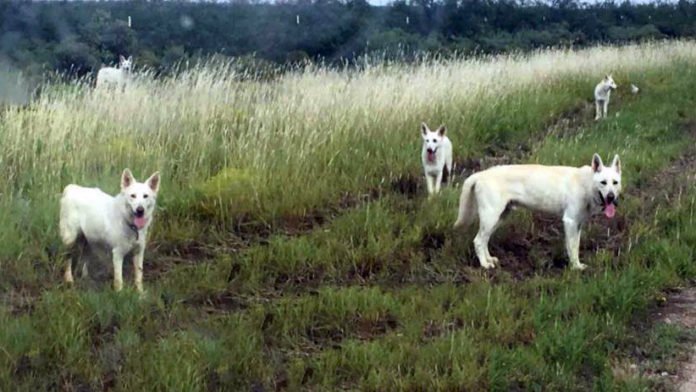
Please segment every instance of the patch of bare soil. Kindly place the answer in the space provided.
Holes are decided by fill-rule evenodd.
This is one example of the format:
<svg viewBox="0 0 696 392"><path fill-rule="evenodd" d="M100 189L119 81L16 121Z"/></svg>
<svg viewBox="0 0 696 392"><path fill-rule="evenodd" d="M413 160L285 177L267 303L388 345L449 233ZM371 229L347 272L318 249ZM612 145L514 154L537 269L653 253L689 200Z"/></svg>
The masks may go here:
<svg viewBox="0 0 696 392"><path fill-rule="evenodd" d="M696 287L692 287L675 292L668 296L666 301L666 305L659 310L655 315L658 321L666 324L675 325L688 330L696 330ZM682 366L675 378L676 383L680 392L692 392L696 391L696 344L693 344L690 350L690 354L689 358Z"/></svg>
<svg viewBox="0 0 696 392"><path fill-rule="evenodd" d="M692 145L684 154L653 178L640 189L639 196L644 202L644 213L653 213L658 206L680 196L684 187L696 187L696 146ZM692 286L666 295L665 305L657 309L651 318L655 321L678 326L687 330L696 330L696 287ZM679 372L672 377L678 391L683 392L696 392L696 345L692 344L689 359L683 363ZM696 141L696 120L691 120L684 123L682 128L685 132L685 136ZM663 372L662 376L666 376Z"/></svg>

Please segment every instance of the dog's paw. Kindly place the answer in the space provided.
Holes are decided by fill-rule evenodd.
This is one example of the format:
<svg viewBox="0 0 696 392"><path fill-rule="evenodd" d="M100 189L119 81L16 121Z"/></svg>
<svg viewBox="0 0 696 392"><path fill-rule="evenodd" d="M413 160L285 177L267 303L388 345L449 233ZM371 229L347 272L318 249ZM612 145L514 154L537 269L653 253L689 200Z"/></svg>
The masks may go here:
<svg viewBox="0 0 696 392"><path fill-rule="evenodd" d="M586 269L587 267L587 265L580 263L571 265L572 270L577 270L581 271Z"/></svg>
<svg viewBox="0 0 696 392"><path fill-rule="evenodd" d="M494 267L498 265L499 265L499 259L496 257L492 257L492 256L488 258L489 263L493 265Z"/></svg>
<svg viewBox="0 0 696 392"><path fill-rule="evenodd" d="M481 267L484 269L491 269L495 268L495 264L486 262L487 263L481 263Z"/></svg>

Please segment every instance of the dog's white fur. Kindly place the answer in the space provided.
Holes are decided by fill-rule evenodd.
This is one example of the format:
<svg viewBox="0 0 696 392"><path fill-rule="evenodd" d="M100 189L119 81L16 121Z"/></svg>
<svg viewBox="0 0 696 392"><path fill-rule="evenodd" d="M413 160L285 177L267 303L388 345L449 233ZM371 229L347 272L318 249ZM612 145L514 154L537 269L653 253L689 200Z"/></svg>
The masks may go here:
<svg viewBox="0 0 696 392"><path fill-rule="evenodd" d="M598 120L603 117L606 118L607 116L608 106L611 94L611 90L618 88L610 74L604 77L596 86L594 90L595 103L596 109L596 113L595 120Z"/></svg>
<svg viewBox="0 0 696 392"><path fill-rule="evenodd" d="M143 183L137 182L129 169L125 169L121 177L121 192L115 196L109 195L97 188L87 188L72 184L65 187L60 204L60 220L59 227L62 240L66 246L73 246L81 235L89 244L105 244L111 249L114 272L114 290L121 290L123 285L122 270L123 258L133 251L134 279L137 290L142 293L143 260L149 227L152 222L160 180L159 171L155 173ZM64 275L65 282L73 283L72 260L68 260ZM82 274L87 274L86 264Z"/></svg>
<svg viewBox="0 0 696 392"><path fill-rule="evenodd" d="M133 60L131 55L126 59L122 54L119 58L119 64L118 68L114 67L104 67L99 70L97 74L96 87L99 88L107 85L111 85L119 88L124 89L129 80Z"/></svg>
<svg viewBox="0 0 696 392"><path fill-rule="evenodd" d="M446 135L446 128L443 124L435 131L431 131L425 123L421 123L421 135L423 140L422 153L422 161L426 182L428 192L430 196L439 193L445 170L447 171L447 175L451 176L452 172L453 159L452 146L450 139Z"/></svg>
<svg viewBox="0 0 696 392"><path fill-rule="evenodd" d="M561 215L564 225L566 241L566 248L571 268L583 270L586 266L579 261L579 246L582 226L589 216L603 212L609 217L613 216L615 207L621 188L621 168L619 156L615 155L611 167L604 166L599 155L594 153L591 165L578 168L565 166L515 165L497 166L472 175L464 181L455 227L469 225L474 218L474 211L477 210L479 219L479 229L474 241L475 251L482 267L487 268L495 267L499 260L489 254L488 245L489 239L498 225L502 214L509 208L519 204L531 209Z"/></svg>

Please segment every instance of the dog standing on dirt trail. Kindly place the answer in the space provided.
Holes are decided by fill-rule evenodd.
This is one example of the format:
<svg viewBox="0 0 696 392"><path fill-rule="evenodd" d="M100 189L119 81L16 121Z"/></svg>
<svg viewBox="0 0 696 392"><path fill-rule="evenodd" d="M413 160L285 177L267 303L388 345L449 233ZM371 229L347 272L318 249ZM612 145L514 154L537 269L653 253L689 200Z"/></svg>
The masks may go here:
<svg viewBox="0 0 696 392"><path fill-rule="evenodd" d="M611 90L618 88L611 75L606 75L596 86L594 90L595 103L596 109L596 113L595 120L598 120L603 117L606 119L609 100L610 100Z"/></svg>
<svg viewBox="0 0 696 392"><path fill-rule="evenodd" d="M155 173L143 183L137 182L129 169L125 169L121 177L121 192L115 196L109 195L97 188L87 188L72 184L65 187L61 200L59 229L63 243L67 246L72 246L80 238L88 243L105 244L111 249L114 272L114 289L120 291L123 285L122 270L123 258L133 251L134 279L137 290L143 294L142 276L143 272L143 261L148 231L152 222L160 180L159 171ZM74 260L68 260L63 278L68 283L73 283L72 265ZM87 275L86 263L83 269L83 275Z"/></svg>
<svg viewBox="0 0 696 392"><path fill-rule="evenodd" d="M422 153L422 162L424 170L427 188L429 196L439 193L442 181L447 181L447 177L451 174L453 161L452 145L449 139L446 135L446 127L442 124L435 132L431 131L425 123L421 123L421 132L423 140Z"/></svg>
<svg viewBox="0 0 696 392"><path fill-rule="evenodd" d="M471 175L464 181L455 227L468 225L473 219L476 210L479 218L479 229L474 241L475 251L482 267L487 269L495 266L499 261L489 253L488 242L499 223L501 216L508 208L520 205L531 209L561 215L564 225L567 254L572 268L581 270L587 267L579 261L579 247L582 225L592 215L604 213L608 219L614 216L621 187L621 168L619 156L615 155L611 167L604 166L599 155L595 153L590 165L578 168L561 166L525 165L512 165L498 166Z"/></svg>

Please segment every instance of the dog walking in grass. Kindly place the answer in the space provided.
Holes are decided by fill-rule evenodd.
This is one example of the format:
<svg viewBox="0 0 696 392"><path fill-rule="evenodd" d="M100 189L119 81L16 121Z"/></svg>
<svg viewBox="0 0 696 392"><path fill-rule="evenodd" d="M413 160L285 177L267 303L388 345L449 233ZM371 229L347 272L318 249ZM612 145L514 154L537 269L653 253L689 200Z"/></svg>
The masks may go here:
<svg viewBox="0 0 696 392"><path fill-rule="evenodd" d="M606 75L605 78L596 85L594 92L596 111L595 121L603 117L605 118L607 117L608 105L610 99L611 91L617 87L611 75Z"/></svg>
<svg viewBox="0 0 696 392"><path fill-rule="evenodd" d="M88 188L70 184L64 189L60 204L60 220L59 227L62 240L66 246L72 246L79 240L94 244L106 244L111 249L114 272L114 289L120 291L123 285L122 270L123 258L133 251L134 279L137 290L142 293L143 260L149 227L152 223L160 181L159 172L155 173L142 184L136 180L129 169L125 169L121 177L121 192L115 196L109 195L97 188ZM73 283L72 265L74 260L68 260L63 278L68 283ZM82 273L87 276L86 264Z"/></svg>
<svg viewBox="0 0 696 392"><path fill-rule="evenodd" d="M422 160L428 192L430 196L439 193L442 181L447 181L447 177L451 174L453 161L452 145L449 139L446 135L446 127L442 124L435 132L431 131L425 123L421 123L421 132L423 141L422 152Z"/></svg>
<svg viewBox="0 0 696 392"><path fill-rule="evenodd" d="M129 80L133 61L132 56L125 58L122 54L119 58L119 64L118 68L112 67L104 67L99 70L97 74L96 84L96 88L100 88L108 85L110 86L114 86L123 90Z"/></svg>
<svg viewBox="0 0 696 392"><path fill-rule="evenodd" d="M498 166L471 175L464 181L455 227L466 226L472 222L477 212L479 220L479 229L474 241L475 251L482 267L488 269L496 266L498 259L489 253L488 242L499 223L502 214L508 209L517 205L561 216L563 221L566 240L566 250L572 268L581 270L587 267L579 261L579 247L582 227L585 221L592 215L604 213L608 219L614 216L621 187L621 167L619 156L615 156L611 166L605 167L599 154L594 154L590 165L578 168L561 166L527 165L512 165Z"/></svg>

